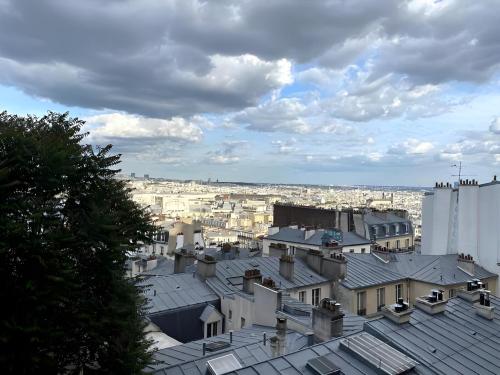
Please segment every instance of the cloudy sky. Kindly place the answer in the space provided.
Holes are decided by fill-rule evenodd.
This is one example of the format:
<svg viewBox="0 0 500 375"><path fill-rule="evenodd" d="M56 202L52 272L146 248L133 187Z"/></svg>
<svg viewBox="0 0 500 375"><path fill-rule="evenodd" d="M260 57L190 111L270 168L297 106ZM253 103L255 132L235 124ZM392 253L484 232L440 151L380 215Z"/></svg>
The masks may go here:
<svg viewBox="0 0 500 375"><path fill-rule="evenodd" d="M463 1L339 0L306 1L302 0L171 0L85 0L0 0L0 110L21 114L65 111L87 121L88 141L98 145L112 143L123 156L123 171L171 178L294 183L402 185L429 186L436 180L451 180L455 170L450 166L460 160L464 163L464 172L486 182L500 169L500 0Z"/></svg>

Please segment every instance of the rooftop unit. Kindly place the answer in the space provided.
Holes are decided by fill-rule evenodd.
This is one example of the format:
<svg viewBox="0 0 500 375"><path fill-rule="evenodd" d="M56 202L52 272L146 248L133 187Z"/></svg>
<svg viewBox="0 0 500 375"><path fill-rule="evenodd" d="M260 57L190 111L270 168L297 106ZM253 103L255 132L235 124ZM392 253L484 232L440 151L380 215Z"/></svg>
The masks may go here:
<svg viewBox="0 0 500 375"><path fill-rule="evenodd" d="M322 375L338 375L342 374L341 369L337 366L326 356L322 356L308 360L306 366L313 370L315 374Z"/></svg>
<svg viewBox="0 0 500 375"><path fill-rule="evenodd" d="M474 304L474 308L476 312L476 314L489 320L493 320L494 318L494 308L490 303L490 291L486 290L481 290L480 295L479 302L478 302Z"/></svg>
<svg viewBox="0 0 500 375"><path fill-rule="evenodd" d="M401 374L414 368L419 363L366 332L361 332L340 341L340 348L354 355L368 364L377 371L384 374L395 375Z"/></svg>
<svg viewBox="0 0 500 375"><path fill-rule="evenodd" d="M414 310L409 307L409 305L406 301L405 303L403 298L398 298L397 303L382 308L382 312L384 316L392 321L397 324L401 324L409 322L411 314Z"/></svg>
<svg viewBox="0 0 500 375"><path fill-rule="evenodd" d="M228 373L242 368L242 366L235 356L233 354L229 354L207 361L207 365L208 369L212 375L220 375Z"/></svg>
<svg viewBox="0 0 500 375"><path fill-rule="evenodd" d="M415 302L415 306L420 309L431 315L444 312L446 308L447 301L443 298L443 290L431 290L431 294L425 296L417 297Z"/></svg>
<svg viewBox="0 0 500 375"><path fill-rule="evenodd" d="M465 290L458 290L457 295L457 296L470 302L476 302L479 300L480 296L480 291L483 289L484 285L479 279L473 279L469 281L468 280L467 285Z"/></svg>

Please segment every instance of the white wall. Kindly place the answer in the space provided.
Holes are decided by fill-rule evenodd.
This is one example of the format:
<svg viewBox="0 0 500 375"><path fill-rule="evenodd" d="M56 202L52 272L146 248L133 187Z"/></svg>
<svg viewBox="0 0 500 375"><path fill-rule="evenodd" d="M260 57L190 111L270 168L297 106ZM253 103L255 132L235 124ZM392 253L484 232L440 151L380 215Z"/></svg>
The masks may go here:
<svg viewBox="0 0 500 375"><path fill-rule="evenodd" d="M477 259L478 251L478 210L479 186L475 185L460 185L459 190L458 225L458 239L456 247L456 251L471 255L475 259Z"/></svg>
<svg viewBox="0 0 500 375"><path fill-rule="evenodd" d="M479 248L477 260L479 264L489 271L500 275L500 266L497 265L500 261L500 183L495 185L485 186L480 188L479 203ZM497 283L497 295L500 291L500 279Z"/></svg>

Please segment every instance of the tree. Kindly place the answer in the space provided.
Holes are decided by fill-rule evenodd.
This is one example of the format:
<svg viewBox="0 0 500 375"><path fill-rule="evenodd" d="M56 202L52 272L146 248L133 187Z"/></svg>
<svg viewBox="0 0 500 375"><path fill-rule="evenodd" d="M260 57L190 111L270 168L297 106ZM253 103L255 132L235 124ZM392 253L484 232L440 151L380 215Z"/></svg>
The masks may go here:
<svg viewBox="0 0 500 375"><path fill-rule="evenodd" d="M150 359L149 343L144 337L144 298L132 280L126 279L124 269L127 251L136 250L138 241L148 242L147 234L154 231L147 213L132 201L125 183L114 178L119 171L113 168L119 163L120 155L110 155L111 145L97 149L84 143L86 134L81 133L83 121L71 118L66 114L49 113L41 118L32 116L20 117L2 112L0 116L0 283L2 290L2 308L0 314L0 367L3 373L95 373L136 374L141 372Z"/></svg>

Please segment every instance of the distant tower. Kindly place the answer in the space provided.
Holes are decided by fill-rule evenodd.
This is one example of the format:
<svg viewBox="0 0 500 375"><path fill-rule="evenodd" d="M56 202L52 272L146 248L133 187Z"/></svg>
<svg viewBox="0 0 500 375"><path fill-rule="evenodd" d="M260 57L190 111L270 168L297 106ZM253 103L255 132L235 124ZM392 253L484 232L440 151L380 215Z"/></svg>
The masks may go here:
<svg viewBox="0 0 500 375"><path fill-rule="evenodd" d="M144 174L144 179L149 179L149 177L150 179L149 174Z"/></svg>
<svg viewBox="0 0 500 375"><path fill-rule="evenodd" d="M130 175L131 178L135 178L136 176L136 175L133 171Z"/></svg>

